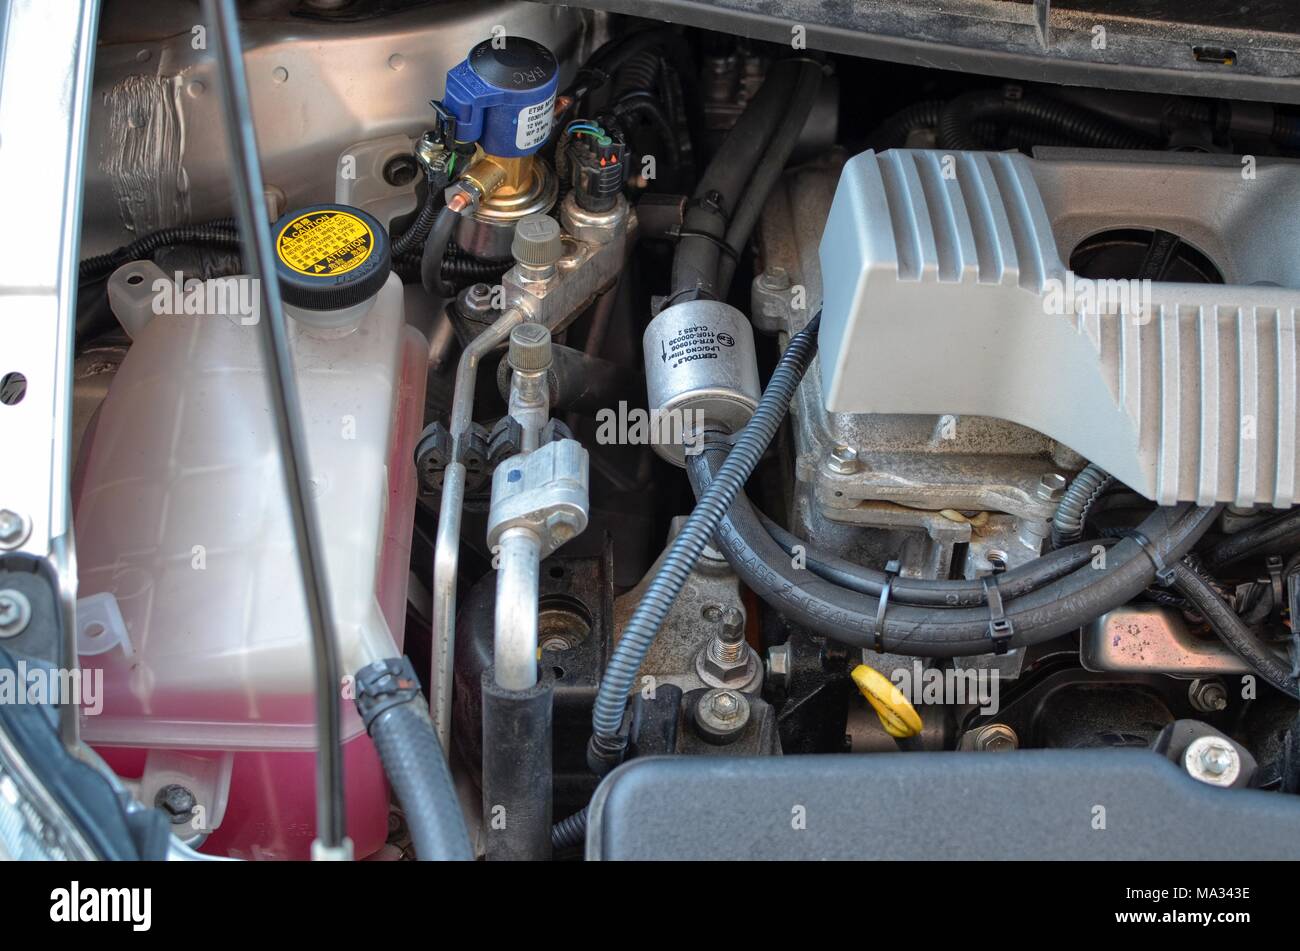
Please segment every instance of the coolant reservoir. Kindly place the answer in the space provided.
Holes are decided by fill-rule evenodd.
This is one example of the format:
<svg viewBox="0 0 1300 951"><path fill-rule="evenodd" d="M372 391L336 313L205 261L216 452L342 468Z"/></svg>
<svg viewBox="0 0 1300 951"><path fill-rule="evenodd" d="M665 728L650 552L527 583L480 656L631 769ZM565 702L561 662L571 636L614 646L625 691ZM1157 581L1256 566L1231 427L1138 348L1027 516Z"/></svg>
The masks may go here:
<svg viewBox="0 0 1300 951"><path fill-rule="evenodd" d="M306 858L314 832L315 730L313 670L305 602L256 318L258 295L247 278L221 279L181 290L152 263L121 267L110 281L110 301L134 339L83 448L75 511L79 572L78 634L83 667L104 669L103 711L83 718L83 736L123 775L140 777L143 800L190 792L200 807L181 832L207 835L202 850L246 857ZM386 236L374 219L353 209L321 206L291 215L275 227L283 293L309 451L308 468L322 538L342 672L348 676L372 661L400 655L416 487L412 453L422 422L427 344L404 320L402 282L390 273ZM349 833L359 857L381 847L386 836L388 795L377 757L353 706L347 683L341 684Z"/></svg>

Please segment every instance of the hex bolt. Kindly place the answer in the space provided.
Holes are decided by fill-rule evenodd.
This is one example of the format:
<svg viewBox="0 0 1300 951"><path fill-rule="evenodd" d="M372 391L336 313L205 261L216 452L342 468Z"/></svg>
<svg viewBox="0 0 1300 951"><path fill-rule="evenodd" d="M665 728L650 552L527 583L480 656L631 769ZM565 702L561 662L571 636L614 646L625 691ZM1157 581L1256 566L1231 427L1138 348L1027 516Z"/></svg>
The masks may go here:
<svg viewBox="0 0 1300 951"><path fill-rule="evenodd" d="M154 800L155 806L168 815L172 824L178 825L189 822L197 805L197 801L193 793L185 786L173 783L164 786L158 790Z"/></svg>
<svg viewBox="0 0 1300 951"><path fill-rule="evenodd" d="M1226 688L1220 681L1213 679L1199 679L1192 681L1188 688L1188 696L1190 704L1198 711L1204 713L1214 713L1222 711L1228 707L1228 696Z"/></svg>
<svg viewBox="0 0 1300 951"><path fill-rule="evenodd" d="M857 451L852 447L845 445L837 445L832 450L827 459L827 466L833 473L841 475L850 475L858 471L860 465Z"/></svg>
<svg viewBox="0 0 1300 951"><path fill-rule="evenodd" d="M1217 776L1221 776L1226 773L1231 766L1233 757L1231 751L1223 746L1217 745L1204 749L1200 755L1201 764L1207 773Z"/></svg>
<svg viewBox="0 0 1300 951"><path fill-rule="evenodd" d="M728 743L736 739L749 723L751 713L748 699L741 692L728 688L714 688L703 694L696 703L694 714L695 725L700 736L708 742L718 744Z"/></svg>
<svg viewBox="0 0 1300 951"><path fill-rule="evenodd" d="M1055 472L1049 472L1041 476L1036 492L1038 498L1044 501L1057 502L1063 497L1067 484L1065 477Z"/></svg>
<svg viewBox="0 0 1300 951"><path fill-rule="evenodd" d="M1004 724L994 723L983 727L976 734L974 741L974 749L979 751L992 752L1009 752L1018 749L1019 741L1017 734L1011 727Z"/></svg>
<svg viewBox="0 0 1300 951"><path fill-rule="evenodd" d="M711 698L710 705L711 712L720 720L728 721L733 720L738 716L742 702L734 691L720 691Z"/></svg>
<svg viewBox="0 0 1300 951"><path fill-rule="evenodd" d="M14 589L0 590L0 638L7 638L19 635L27 628L31 617L31 604L23 593Z"/></svg>
<svg viewBox="0 0 1300 951"><path fill-rule="evenodd" d="M1205 735L1193 740L1188 746L1184 755L1184 767L1193 778L1210 785L1229 787L1235 783L1241 773L1241 757L1235 746L1228 739L1215 735Z"/></svg>
<svg viewBox="0 0 1300 951"><path fill-rule="evenodd" d="M0 548L16 548L25 540L29 531L29 526L27 520L17 512L7 509L0 509Z"/></svg>
<svg viewBox="0 0 1300 951"><path fill-rule="evenodd" d="M459 300L459 307L462 313L467 319L481 323L488 322L495 318L496 312L493 306L494 289L490 284L480 282L469 286L462 291Z"/></svg>
<svg viewBox="0 0 1300 951"><path fill-rule="evenodd" d="M767 653L766 668L769 681L774 687L783 688L788 682L790 671L790 650L787 643L770 647Z"/></svg>

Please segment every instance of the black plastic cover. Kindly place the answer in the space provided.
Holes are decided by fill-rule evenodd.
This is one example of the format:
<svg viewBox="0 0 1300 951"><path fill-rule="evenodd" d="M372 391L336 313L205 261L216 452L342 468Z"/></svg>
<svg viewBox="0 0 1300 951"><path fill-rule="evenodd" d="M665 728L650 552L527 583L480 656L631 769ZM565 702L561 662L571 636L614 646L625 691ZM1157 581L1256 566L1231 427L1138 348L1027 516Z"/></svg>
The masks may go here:
<svg viewBox="0 0 1300 951"><path fill-rule="evenodd" d="M1165 758L1146 750L1029 750L1010 753L898 753L735 758L655 757L630 761L604 778L591 803L586 857L590 860L842 859L1052 859L1131 860L1300 859L1300 798L1280 793L1215 788L1193 780Z"/></svg>

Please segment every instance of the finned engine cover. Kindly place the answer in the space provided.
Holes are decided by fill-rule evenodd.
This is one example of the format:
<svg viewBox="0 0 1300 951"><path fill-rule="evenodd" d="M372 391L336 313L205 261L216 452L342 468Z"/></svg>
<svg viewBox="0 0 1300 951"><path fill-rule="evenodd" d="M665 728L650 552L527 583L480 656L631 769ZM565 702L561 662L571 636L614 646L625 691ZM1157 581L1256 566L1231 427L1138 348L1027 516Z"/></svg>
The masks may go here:
<svg viewBox="0 0 1300 951"><path fill-rule="evenodd" d="M896 150L858 155L844 167L820 248L824 295L820 342L824 402L829 412L977 414L1011 420L1055 438L1161 505L1184 501L1287 507L1300 501L1297 485L1297 323L1300 295L1300 164L1286 160L1048 149L1036 154ZM1226 283L1205 284L1083 279L1062 263L1088 238L1122 228L1170 232L1211 261Z"/></svg>

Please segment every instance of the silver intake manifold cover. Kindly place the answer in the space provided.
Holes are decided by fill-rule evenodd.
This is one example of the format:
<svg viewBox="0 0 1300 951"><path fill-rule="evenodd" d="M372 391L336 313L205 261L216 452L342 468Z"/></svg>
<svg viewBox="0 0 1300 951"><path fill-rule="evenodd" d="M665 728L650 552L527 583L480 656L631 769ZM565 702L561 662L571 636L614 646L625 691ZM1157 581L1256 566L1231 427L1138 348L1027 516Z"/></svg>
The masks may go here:
<svg viewBox="0 0 1300 951"><path fill-rule="evenodd" d="M844 166L820 248L824 293L820 343L824 403L829 412L975 414L1008 419L1057 439L1161 505L1183 501L1288 507L1297 503L1297 319L1300 297L1300 163L1276 159L1048 149L1031 158L1020 154L902 150L857 155ZM1169 230L1213 262L1224 284L1084 280L1063 264L1081 241L1113 229Z"/></svg>

